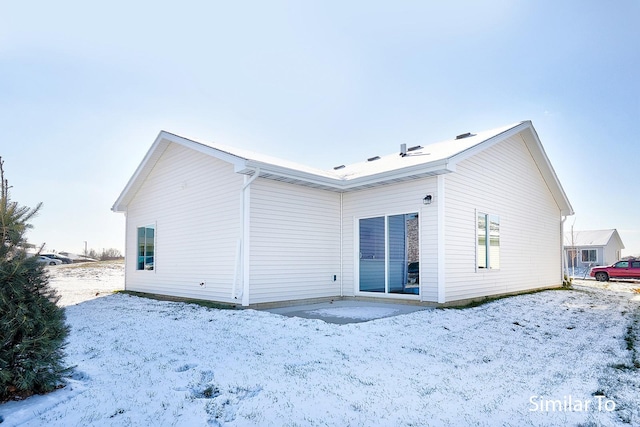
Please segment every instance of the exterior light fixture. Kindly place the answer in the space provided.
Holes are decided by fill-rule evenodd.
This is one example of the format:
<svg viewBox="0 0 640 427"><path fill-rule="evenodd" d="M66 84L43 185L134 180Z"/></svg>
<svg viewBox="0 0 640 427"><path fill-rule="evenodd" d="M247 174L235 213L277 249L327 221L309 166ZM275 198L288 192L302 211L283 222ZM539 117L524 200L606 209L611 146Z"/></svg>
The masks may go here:
<svg viewBox="0 0 640 427"><path fill-rule="evenodd" d="M431 204L432 200L432 195L428 194L423 199L423 204L427 205Z"/></svg>

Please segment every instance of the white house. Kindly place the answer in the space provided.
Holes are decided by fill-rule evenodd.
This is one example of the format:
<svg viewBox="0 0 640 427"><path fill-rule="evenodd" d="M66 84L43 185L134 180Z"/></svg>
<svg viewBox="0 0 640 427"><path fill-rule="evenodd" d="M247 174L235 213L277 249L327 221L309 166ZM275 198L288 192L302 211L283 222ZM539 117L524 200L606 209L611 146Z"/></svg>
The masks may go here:
<svg viewBox="0 0 640 427"><path fill-rule="evenodd" d="M601 265L610 265L621 259L621 252L625 247L617 230L615 229L607 229L605 230L595 230L569 231L565 232L564 239L566 262L567 267L586 268Z"/></svg>
<svg viewBox="0 0 640 427"><path fill-rule="evenodd" d="M321 170L217 144L198 142L162 131L111 209L126 214L126 290L257 306L262 304L342 297L374 297L444 304L483 297L558 286L562 283L562 250L563 220L574 212L531 123L527 121L488 131L463 134L445 142L401 149L397 152L350 165Z"/></svg>

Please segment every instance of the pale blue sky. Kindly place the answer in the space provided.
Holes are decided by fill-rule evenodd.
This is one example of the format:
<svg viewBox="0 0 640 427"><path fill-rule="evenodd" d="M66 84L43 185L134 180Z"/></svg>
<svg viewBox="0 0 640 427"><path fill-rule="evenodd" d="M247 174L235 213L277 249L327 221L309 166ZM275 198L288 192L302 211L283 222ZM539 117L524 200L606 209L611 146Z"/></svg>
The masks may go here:
<svg viewBox="0 0 640 427"><path fill-rule="evenodd" d="M0 151L15 201L32 206L42 200L44 207L29 238L54 250L82 251L86 240L90 248L124 248L124 217L109 210L160 130L208 141L215 141L323 168L395 152L401 143L414 144L436 142L465 132L489 129L524 120L532 120L577 215L566 222L578 229L617 228L626 246L625 255L640 254L638 141L637 127L640 117L640 1L453 1L449 2L309 1L300 2L130 1L88 2L84 1L28 2L0 0Z"/></svg>

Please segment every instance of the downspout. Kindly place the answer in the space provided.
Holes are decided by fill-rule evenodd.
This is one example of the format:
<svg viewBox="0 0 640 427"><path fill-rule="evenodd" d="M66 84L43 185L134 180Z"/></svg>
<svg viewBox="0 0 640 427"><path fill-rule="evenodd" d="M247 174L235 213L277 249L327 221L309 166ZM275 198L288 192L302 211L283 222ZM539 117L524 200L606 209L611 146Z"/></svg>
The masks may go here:
<svg viewBox="0 0 640 427"><path fill-rule="evenodd" d="M445 243L445 175L436 175L437 191L436 201L437 215L437 246L438 250L437 255L437 302L443 305L446 301L446 283L445 276L446 272Z"/></svg>
<svg viewBox="0 0 640 427"><path fill-rule="evenodd" d="M560 226L560 238L561 246L560 244L561 252L561 278L563 285L564 283L564 277L566 269L566 257L564 245L564 224L568 217L569 216L563 216L561 213L561 218L562 218Z"/></svg>
<svg viewBox="0 0 640 427"><path fill-rule="evenodd" d="M249 306L249 265L248 261L249 253L248 237L250 220L249 211L250 198L249 193L249 187L260 174L260 168L256 168L253 175L248 180L246 174L244 178L245 181L241 190L241 198L240 203L241 207L240 230L240 237L237 244L236 253L236 265L234 274L234 278L232 290L232 298L237 299L236 291L238 280L242 270L242 306Z"/></svg>
<svg viewBox="0 0 640 427"><path fill-rule="evenodd" d="M343 194L341 191L340 196L340 297L344 297L343 286L344 285L343 278L343 243L344 245L343 236Z"/></svg>
<svg viewBox="0 0 640 427"><path fill-rule="evenodd" d="M124 213L125 219L125 257L124 280L124 289L127 290L128 284L129 271L128 266L130 258L129 253L127 249L129 247L128 243L128 239L129 233L127 232L129 224L128 211L128 205Z"/></svg>

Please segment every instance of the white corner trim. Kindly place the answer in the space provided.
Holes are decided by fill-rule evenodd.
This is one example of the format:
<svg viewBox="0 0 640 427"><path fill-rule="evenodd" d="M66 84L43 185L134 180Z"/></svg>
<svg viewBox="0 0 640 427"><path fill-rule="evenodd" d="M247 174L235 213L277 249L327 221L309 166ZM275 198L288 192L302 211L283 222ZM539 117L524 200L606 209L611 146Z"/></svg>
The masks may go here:
<svg viewBox="0 0 640 427"><path fill-rule="evenodd" d="M251 215L250 210L250 186L259 176L261 168L257 168L254 172L253 176L249 177L245 174L244 183L241 192L241 241L239 250L241 253L241 259L240 263L242 267L242 306L248 306L250 302L250 219ZM233 288L235 289L235 283Z"/></svg>
<svg viewBox="0 0 640 427"><path fill-rule="evenodd" d="M437 268L437 277L438 303L442 304L446 302L446 291L445 262L446 262L445 253L445 175L436 175L437 189L436 199L437 211L437 257L438 261Z"/></svg>

